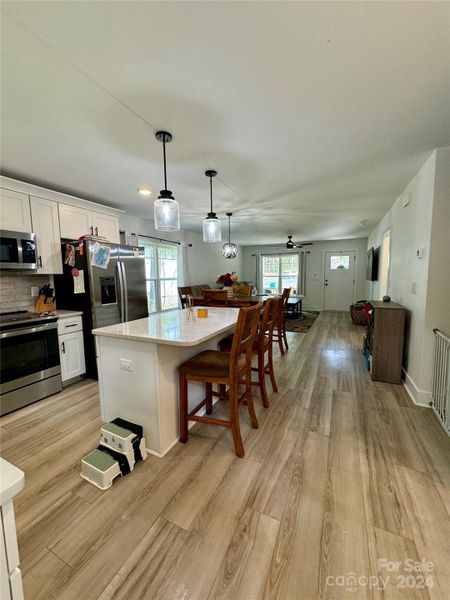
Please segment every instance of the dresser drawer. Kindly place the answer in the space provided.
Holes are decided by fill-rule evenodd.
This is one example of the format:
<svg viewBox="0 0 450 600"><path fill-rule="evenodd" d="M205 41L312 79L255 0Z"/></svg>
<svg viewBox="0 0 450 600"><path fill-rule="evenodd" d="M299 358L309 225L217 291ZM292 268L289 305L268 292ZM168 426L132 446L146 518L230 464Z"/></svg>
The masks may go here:
<svg viewBox="0 0 450 600"><path fill-rule="evenodd" d="M67 317L59 317L57 326L58 328L58 335L62 335L68 333L80 331L82 330L82 317L80 314L79 316Z"/></svg>

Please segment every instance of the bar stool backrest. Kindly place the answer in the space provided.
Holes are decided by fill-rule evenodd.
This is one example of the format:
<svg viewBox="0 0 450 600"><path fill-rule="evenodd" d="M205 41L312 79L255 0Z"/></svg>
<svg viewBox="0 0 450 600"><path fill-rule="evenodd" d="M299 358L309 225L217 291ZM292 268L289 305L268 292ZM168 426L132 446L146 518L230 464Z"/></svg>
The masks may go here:
<svg viewBox="0 0 450 600"><path fill-rule="evenodd" d="M233 340L230 355L230 381L241 376L246 369L251 367L252 354L253 344L257 331L260 314L261 303L256 304L255 306L240 308L236 328L233 336ZM244 354L245 360L242 359Z"/></svg>
<svg viewBox="0 0 450 600"><path fill-rule="evenodd" d="M259 342L261 349L272 343L273 337L273 331L279 317L281 306L282 308L282 297L278 296L267 300L264 305L263 315L260 323Z"/></svg>
<svg viewBox="0 0 450 600"><path fill-rule="evenodd" d="M179 298L180 298L181 307L184 308L186 307L187 299L185 298L189 295L193 296L193 293L192 286L179 286L178 289Z"/></svg>

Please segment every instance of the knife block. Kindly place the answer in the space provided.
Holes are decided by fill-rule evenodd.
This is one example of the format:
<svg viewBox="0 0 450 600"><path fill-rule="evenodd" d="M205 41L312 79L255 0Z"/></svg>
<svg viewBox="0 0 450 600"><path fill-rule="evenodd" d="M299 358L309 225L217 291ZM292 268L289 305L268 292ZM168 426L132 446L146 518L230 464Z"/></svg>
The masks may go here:
<svg viewBox="0 0 450 600"><path fill-rule="evenodd" d="M45 297L45 295L40 295L37 299L35 307L35 311L38 313L42 313L51 312L56 310L56 306L55 301L53 297Z"/></svg>

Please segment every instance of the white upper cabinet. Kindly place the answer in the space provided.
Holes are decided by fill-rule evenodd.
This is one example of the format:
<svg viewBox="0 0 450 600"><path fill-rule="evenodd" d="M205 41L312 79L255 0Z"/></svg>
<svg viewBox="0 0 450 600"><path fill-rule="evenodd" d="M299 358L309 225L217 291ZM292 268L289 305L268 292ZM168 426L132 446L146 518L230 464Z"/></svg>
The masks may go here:
<svg viewBox="0 0 450 600"><path fill-rule="evenodd" d="M0 229L28 233L32 233L32 227L30 211L30 203L28 194L26 194L3 188L0 188Z"/></svg>
<svg viewBox="0 0 450 600"><path fill-rule="evenodd" d="M62 265L60 233L58 210L58 204L54 201L38 197L31 196L30 199L32 224L33 230L36 235L37 245L38 267L37 274L59 274L63 272Z"/></svg>
<svg viewBox="0 0 450 600"><path fill-rule="evenodd" d="M98 235L106 238L110 242L119 243L119 222L117 217L113 216L103 213L93 213L93 219L94 235Z"/></svg>
<svg viewBox="0 0 450 600"><path fill-rule="evenodd" d="M61 235L62 238L76 239L84 235L98 235L106 238L108 242L119 243L119 222L117 217L103 213L91 211L87 209L64 204L59 204L59 212Z"/></svg>
<svg viewBox="0 0 450 600"><path fill-rule="evenodd" d="M92 211L80 207L63 204L59 204L60 233L62 238L76 239L84 235L92 235Z"/></svg>

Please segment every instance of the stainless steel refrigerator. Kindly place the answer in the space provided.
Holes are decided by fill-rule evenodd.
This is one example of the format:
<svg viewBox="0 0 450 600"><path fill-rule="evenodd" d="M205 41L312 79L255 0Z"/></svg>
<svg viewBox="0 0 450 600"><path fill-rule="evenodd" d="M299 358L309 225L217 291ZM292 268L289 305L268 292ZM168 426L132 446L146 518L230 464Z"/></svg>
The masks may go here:
<svg viewBox="0 0 450 600"><path fill-rule="evenodd" d="M145 272L144 248L105 243L93 238L86 237L83 241L75 242L67 240L62 243L63 275L54 275L56 302L59 309L79 310L83 312L83 327L87 375L96 378L97 374L94 337L91 333L92 329L147 317L148 311Z"/></svg>

